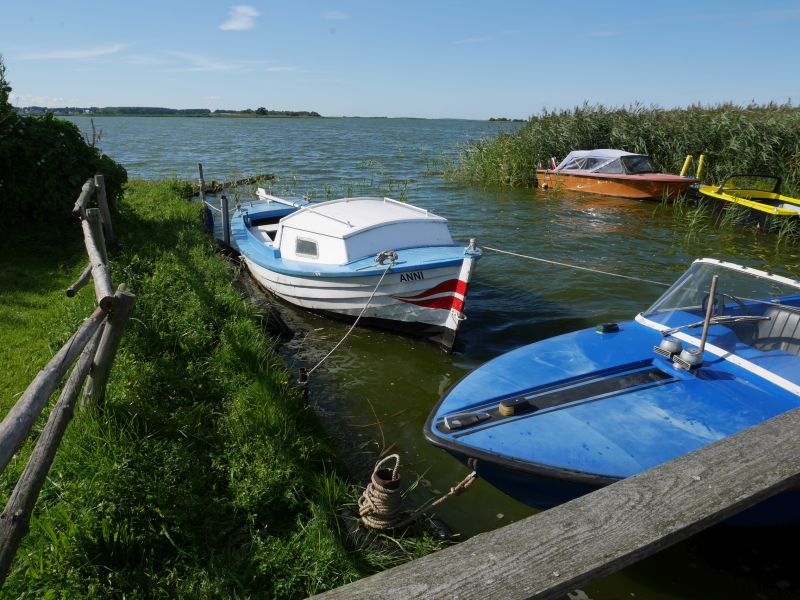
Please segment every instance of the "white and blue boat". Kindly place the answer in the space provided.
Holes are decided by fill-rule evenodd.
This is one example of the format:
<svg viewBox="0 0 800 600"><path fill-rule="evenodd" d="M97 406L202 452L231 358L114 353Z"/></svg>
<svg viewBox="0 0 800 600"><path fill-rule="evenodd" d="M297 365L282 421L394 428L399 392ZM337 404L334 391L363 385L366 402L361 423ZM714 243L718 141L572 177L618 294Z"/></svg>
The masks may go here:
<svg viewBox="0 0 800 600"><path fill-rule="evenodd" d="M468 374L440 400L425 424L425 438L477 470L479 475L512 497L536 508L547 508L648 469L800 406L800 281L714 259L699 259L647 310L628 321L570 333L521 347L498 357ZM800 524L799 493L790 490L741 514L741 524Z"/></svg>
<svg viewBox="0 0 800 600"><path fill-rule="evenodd" d="M464 308L469 283L475 263L482 255L472 239L467 247L453 242L446 219L421 208L387 198L358 197L311 204L304 201L282 199L258 189L258 201L238 207L232 219L232 236L252 276L264 288L286 301L312 311L353 321L359 318L359 324L395 329L432 338L448 350L452 348L460 324L465 319Z"/></svg>

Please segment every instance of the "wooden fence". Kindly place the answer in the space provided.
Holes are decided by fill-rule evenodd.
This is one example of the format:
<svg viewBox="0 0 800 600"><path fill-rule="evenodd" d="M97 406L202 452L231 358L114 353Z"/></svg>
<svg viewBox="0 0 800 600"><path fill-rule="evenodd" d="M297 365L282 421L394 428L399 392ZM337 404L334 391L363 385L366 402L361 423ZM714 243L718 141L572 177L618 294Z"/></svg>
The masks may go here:
<svg viewBox="0 0 800 600"><path fill-rule="evenodd" d="M121 285L113 293L105 242L114 238L109 205L102 174L85 182L73 210L81 225L89 261L81 276L65 291L70 298L89 282L93 281L97 306L94 311L37 375L0 424L0 471L4 470L29 434L31 429L69 369L74 364L27 464L0 517L0 586L4 582L20 542L28 530L33 509L68 424L72 417L77 399L83 390L82 402L102 400L111 369L126 323L135 303L135 297ZM85 208L93 194L97 200L98 208Z"/></svg>

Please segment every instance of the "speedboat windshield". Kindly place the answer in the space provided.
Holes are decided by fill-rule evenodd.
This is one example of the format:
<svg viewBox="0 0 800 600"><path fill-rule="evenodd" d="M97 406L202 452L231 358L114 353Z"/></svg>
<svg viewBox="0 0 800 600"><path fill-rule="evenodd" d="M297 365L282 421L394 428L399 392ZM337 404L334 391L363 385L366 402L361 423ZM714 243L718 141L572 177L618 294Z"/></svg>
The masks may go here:
<svg viewBox="0 0 800 600"><path fill-rule="evenodd" d="M697 332L704 319L709 302L713 302L709 341L730 352L739 353L743 345L761 351L780 350L796 356L800 355L800 282L761 271L709 259L699 259L642 315L649 321L674 331L693 328ZM713 275L718 276L714 299L709 299Z"/></svg>

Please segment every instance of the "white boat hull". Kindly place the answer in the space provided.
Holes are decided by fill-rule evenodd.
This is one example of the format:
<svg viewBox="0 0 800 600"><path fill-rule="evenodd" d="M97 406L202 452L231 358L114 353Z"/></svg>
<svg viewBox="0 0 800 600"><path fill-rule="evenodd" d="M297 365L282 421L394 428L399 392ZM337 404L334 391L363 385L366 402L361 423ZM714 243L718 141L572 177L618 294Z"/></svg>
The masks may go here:
<svg viewBox="0 0 800 600"><path fill-rule="evenodd" d="M416 325L425 330L433 328L451 330L453 339L460 322L464 320L463 309L474 258L467 254L461 264L406 273L387 272L381 282L381 275L340 277L286 275L267 269L245 257L245 262L254 279L264 288L288 302L309 310L330 313L353 319L380 320L397 322L398 328L408 330Z"/></svg>

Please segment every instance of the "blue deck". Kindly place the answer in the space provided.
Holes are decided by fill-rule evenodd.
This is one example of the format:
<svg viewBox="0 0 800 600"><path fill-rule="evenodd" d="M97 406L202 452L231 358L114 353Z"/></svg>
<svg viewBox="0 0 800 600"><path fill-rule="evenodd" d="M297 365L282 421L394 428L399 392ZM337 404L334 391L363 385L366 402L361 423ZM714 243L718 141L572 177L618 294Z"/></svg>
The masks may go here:
<svg viewBox="0 0 800 600"><path fill-rule="evenodd" d="M271 271L293 276L338 277L369 277L383 274L387 265L376 264L374 255L363 257L345 264L331 264L283 259L279 249L268 247L251 233L247 224L261 220L282 217L292 213L297 209L275 203L260 202L247 205L233 214L231 219L232 237L242 254L255 263ZM404 248L385 248L397 252L398 260L391 268L392 273L399 273L426 270L435 268L460 265L464 259L465 245L453 244L454 245Z"/></svg>

